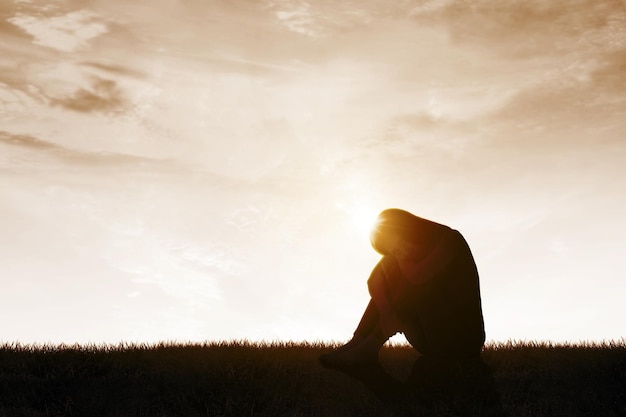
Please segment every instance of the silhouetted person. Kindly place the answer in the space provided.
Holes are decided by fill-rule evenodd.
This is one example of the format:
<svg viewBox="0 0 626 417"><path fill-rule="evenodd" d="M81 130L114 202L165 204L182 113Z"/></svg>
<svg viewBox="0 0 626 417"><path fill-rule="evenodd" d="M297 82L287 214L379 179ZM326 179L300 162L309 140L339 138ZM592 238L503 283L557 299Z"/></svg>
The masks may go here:
<svg viewBox="0 0 626 417"><path fill-rule="evenodd" d="M467 242L457 230L419 217L401 209L386 209L379 215L370 237L372 245L383 257L373 270L367 282L371 299L351 340L332 352L320 356L321 363L328 367L357 373L371 365L378 363L378 352L387 339L398 332L403 333L410 344L422 355L416 362L407 384L423 387L433 383L437 377L446 378L465 372L463 366L480 366L480 353L485 340L485 335L477 268Z"/></svg>

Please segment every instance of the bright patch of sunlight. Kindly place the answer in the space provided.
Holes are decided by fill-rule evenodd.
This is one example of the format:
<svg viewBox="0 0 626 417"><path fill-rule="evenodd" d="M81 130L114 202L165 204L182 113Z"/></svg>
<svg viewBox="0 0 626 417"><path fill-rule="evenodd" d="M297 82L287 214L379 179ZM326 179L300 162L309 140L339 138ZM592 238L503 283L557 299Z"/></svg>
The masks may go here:
<svg viewBox="0 0 626 417"><path fill-rule="evenodd" d="M369 239L370 232L374 224L379 211L368 205L362 204L348 204L340 202L336 202L336 207L347 215L349 223L359 235Z"/></svg>
<svg viewBox="0 0 626 417"><path fill-rule="evenodd" d="M378 210L372 208L367 206L358 206L354 208L353 213L351 220L354 227L361 233L368 236L368 238L375 221L378 214Z"/></svg>
<svg viewBox="0 0 626 417"><path fill-rule="evenodd" d="M381 210L378 204L375 203L376 192L366 179L358 177L351 177L339 187L343 198L335 203L336 208L343 212L347 217L348 223L360 237L364 238L369 240L369 236L378 214Z"/></svg>

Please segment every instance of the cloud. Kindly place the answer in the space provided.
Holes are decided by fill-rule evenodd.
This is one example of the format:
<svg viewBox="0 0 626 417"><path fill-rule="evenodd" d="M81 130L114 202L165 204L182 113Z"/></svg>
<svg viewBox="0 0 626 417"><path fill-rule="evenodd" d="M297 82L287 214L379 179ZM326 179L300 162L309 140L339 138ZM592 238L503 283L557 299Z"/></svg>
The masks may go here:
<svg viewBox="0 0 626 417"><path fill-rule="evenodd" d="M624 129L625 125L620 117L626 110L626 100L623 95L626 91L626 61L621 54L609 54L604 57L590 62L585 62L581 69L577 64L561 70L556 70L553 75L537 83L519 91L500 106L481 120L492 131L506 129L518 139L522 136L530 143L541 143L548 139L553 143L571 142L575 140L586 142L589 135L598 136L598 139L612 138L610 131ZM515 131L511 132L511 126L515 126ZM603 135L597 135L601 130ZM544 147L549 143L542 143ZM500 137L499 142L504 142Z"/></svg>
<svg viewBox="0 0 626 417"><path fill-rule="evenodd" d="M291 31L313 37L318 35L318 31L316 27L314 17L308 4L304 3L298 8L290 10L280 10L275 12L277 19L287 27Z"/></svg>
<svg viewBox="0 0 626 417"><path fill-rule="evenodd" d="M51 105L78 112L118 113L129 108L121 85L134 87L138 84L129 78L145 78L145 74L128 66L113 63L119 56L119 48L113 58L106 49L98 50L98 56L82 52L83 61L78 61L70 54L59 54L59 52L76 52L86 47L90 41L108 31L108 27L100 21L95 13L85 10L68 12L57 5L37 6L28 2L21 2L5 13L7 25L0 28L3 38L2 48L3 58L0 68L0 105L9 110L14 119L23 117L30 113L40 114L43 109ZM14 31L20 32L23 36L15 37ZM41 48L34 45L40 45L46 48Z"/></svg>
<svg viewBox="0 0 626 417"><path fill-rule="evenodd" d="M81 88L75 91L72 95L62 98L55 98L51 99L52 103L73 111L84 112L102 112L104 113L117 112L125 109L127 103L120 88L115 81L98 77L93 77L90 88Z"/></svg>
<svg viewBox="0 0 626 417"><path fill-rule="evenodd" d="M599 61L598 65L589 73L590 80L597 89L612 96L616 96L623 99L626 88L626 44L622 50L605 54Z"/></svg>
<svg viewBox="0 0 626 417"><path fill-rule="evenodd" d="M151 165L155 166L166 161L126 154L109 152L89 152L72 149L28 135L13 134L8 132L0 131L0 146L4 145L38 153L41 155L50 156L59 160L66 164L81 165L92 167L97 166L137 166L146 169Z"/></svg>
<svg viewBox="0 0 626 417"><path fill-rule="evenodd" d="M108 32L107 26L103 23L97 21L97 16L95 13L85 10L71 12L66 14L53 16L43 16L18 13L8 21L19 27L32 36L35 44L59 50L65 52L72 52L85 47L90 40Z"/></svg>
<svg viewBox="0 0 626 417"><path fill-rule="evenodd" d="M143 78L147 75L145 72L138 70L125 66L115 64L93 61L85 61L81 65L91 68L102 71L106 73L117 75L124 76L139 78Z"/></svg>
<svg viewBox="0 0 626 417"><path fill-rule="evenodd" d="M22 30L14 24L9 21L9 19L15 16L15 11L17 8L13 1L7 0L0 0L0 32L2 35L2 40L5 41L2 46L6 48L6 42L7 38L29 38L29 36Z"/></svg>
<svg viewBox="0 0 626 417"><path fill-rule="evenodd" d="M568 1L547 1L535 0L522 2L513 0L494 3L490 1L476 1L470 2L458 1L437 2L439 7L425 7L413 9L413 15L420 24L437 25L445 25L455 41L460 42L503 47L497 49L497 53L522 58L534 57L538 54L548 54L558 51L576 50L592 48L609 49L617 47L622 48L626 40L626 7L623 2L612 0L580 0L573 3Z"/></svg>
<svg viewBox="0 0 626 417"><path fill-rule="evenodd" d="M35 150L41 150L46 151L64 149L57 145L44 141L38 139L34 137L25 135L15 135L5 132L0 131L0 144L4 144L14 146L28 148Z"/></svg>
<svg viewBox="0 0 626 417"><path fill-rule="evenodd" d="M330 36L364 28L382 19L392 18L400 18L407 15L408 11L404 5L395 5L391 3L382 1L370 1L365 5L361 2L340 2L319 0L315 2L283 0L269 0L266 7L278 22L292 32L312 38L326 38Z"/></svg>
<svg viewBox="0 0 626 417"><path fill-rule="evenodd" d="M427 0L422 2L410 10L409 13L410 16L418 16L424 14L428 15L440 11L454 2L454 0Z"/></svg>

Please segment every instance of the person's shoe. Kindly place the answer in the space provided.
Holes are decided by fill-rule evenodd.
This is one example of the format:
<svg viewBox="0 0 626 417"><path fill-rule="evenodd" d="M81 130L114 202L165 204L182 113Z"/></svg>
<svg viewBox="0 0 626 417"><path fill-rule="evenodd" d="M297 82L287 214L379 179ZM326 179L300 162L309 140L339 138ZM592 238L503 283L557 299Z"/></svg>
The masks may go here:
<svg viewBox="0 0 626 417"><path fill-rule="evenodd" d="M377 355L368 355L360 354L353 348L348 348L342 349L340 348L332 352L320 355L319 360L322 365L328 368L342 370L350 370L370 366L378 363L378 359Z"/></svg>
<svg viewBox="0 0 626 417"><path fill-rule="evenodd" d="M336 348L334 352L349 350L354 348L366 339L366 337L354 335L347 343Z"/></svg>
<svg viewBox="0 0 626 417"><path fill-rule="evenodd" d="M343 346L330 353L326 354L320 356L320 362L327 367L340 368L348 368L361 367L365 365L377 363L379 351L386 339L381 337L376 331L363 338L355 338Z"/></svg>
<svg viewBox="0 0 626 417"><path fill-rule="evenodd" d="M378 354L379 348L369 340L371 338L366 339L345 345L327 354L320 355L319 359L322 364L327 367L341 370L350 371L370 366L378 363Z"/></svg>

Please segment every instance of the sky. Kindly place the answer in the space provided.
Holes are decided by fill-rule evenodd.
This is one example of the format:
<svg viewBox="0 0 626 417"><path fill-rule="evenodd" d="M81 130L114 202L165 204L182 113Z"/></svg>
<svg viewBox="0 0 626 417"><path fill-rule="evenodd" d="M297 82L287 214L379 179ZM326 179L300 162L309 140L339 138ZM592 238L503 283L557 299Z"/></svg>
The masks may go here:
<svg viewBox="0 0 626 417"><path fill-rule="evenodd" d="M349 339L368 301L366 280L379 257L369 245L368 231L378 212L395 206L460 230L471 246L480 275L487 341L542 340L561 342L618 340L625 337L626 245L626 3L622 0L513 0L311 1L261 0L58 0L54 1L0 0L0 341L27 343L92 343L247 340L254 341L341 341Z"/></svg>

